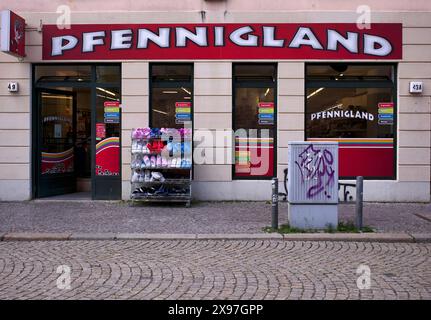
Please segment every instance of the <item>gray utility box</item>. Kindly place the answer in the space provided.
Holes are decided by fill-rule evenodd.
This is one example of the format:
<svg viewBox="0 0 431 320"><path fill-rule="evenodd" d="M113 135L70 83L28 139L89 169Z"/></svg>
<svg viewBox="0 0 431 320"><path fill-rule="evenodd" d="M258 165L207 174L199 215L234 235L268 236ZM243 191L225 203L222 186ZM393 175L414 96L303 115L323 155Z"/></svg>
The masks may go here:
<svg viewBox="0 0 431 320"><path fill-rule="evenodd" d="M288 143L288 213L288 217L290 226L303 229L322 229L331 225L335 228L338 224L338 142L316 142L294 141Z"/></svg>

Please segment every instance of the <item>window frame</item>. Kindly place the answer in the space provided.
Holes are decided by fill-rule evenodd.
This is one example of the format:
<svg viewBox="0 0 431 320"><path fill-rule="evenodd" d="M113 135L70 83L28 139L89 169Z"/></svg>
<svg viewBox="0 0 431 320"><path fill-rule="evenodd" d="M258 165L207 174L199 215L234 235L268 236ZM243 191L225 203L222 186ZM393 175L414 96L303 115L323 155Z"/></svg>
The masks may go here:
<svg viewBox="0 0 431 320"><path fill-rule="evenodd" d="M153 122L153 108L152 104L153 92L153 88L160 88L162 87L167 88L188 87L192 87L191 111L192 133L194 129L194 67L194 63L181 63L169 62L165 63L161 62L155 62L153 63L149 63L149 109L149 118L148 123L150 128L152 128ZM159 66L161 65L186 65L191 66L191 74L190 81L153 81L152 76L152 71L154 66Z"/></svg>
<svg viewBox="0 0 431 320"><path fill-rule="evenodd" d="M304 63L304 79L305 77L304 86L304 138L307 142L309 137L308 138L307 121L307 89L324 87L329 88L392 88L392 97L394 105L393 146L394 150L393 169L392 177L387 176L377 177L364 177L364 180L397 180L398 168L398 158L397 154L398 148L398 87L398 64L389 62L387 63L370 63L340 62L340 64L355 65L365 66L371 68L378 65L385 65L393 67L393 81L387 80L376 81L366 80L357 80L339 81L333 80L319 81L307 80L307 67L314 65L322 65L335 64L330 62L320 62L316 63ZM340 176L339 180L355 180L356 176Z"/></svg>
<svg viewBox="0 0 431 320"><path fill-rule="evenodd" d="M231 172L232 180L270 180L274 177L278 177L278 170L277 153L278 149L277 145L278 127L278 63L272 62L263 63L249 62L239 62L237 63L232 63L232 116L232 129L234 133L237 129L235 125L235 104L236 88L266 88L271 87L274 91L274 138L273 149L274 147L273 156L273 165L274 171L272 176L236 176L235 171L235 157L233 156L233 162L231 166ZM274 82L268 81L246 80L235 80L235 65L270 65L274 66ZM233 155L235 154L235 137L233 134L233 151Z"/></svg>

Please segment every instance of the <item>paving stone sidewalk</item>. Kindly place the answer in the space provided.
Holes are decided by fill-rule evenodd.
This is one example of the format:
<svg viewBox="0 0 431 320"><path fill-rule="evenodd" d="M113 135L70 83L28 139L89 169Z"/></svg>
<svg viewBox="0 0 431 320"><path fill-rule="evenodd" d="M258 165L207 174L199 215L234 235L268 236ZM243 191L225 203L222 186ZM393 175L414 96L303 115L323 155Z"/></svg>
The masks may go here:
<svg viewBox="0 0 431 320"><path fill-rule="evenodd" d="M379 243L283 241L273 241L250 240L244 241L196 240L166 241L66 241L0 242L0 299L239 299L246 300L257 299L431 299L431 243ZM369 268L369 279L364 282L359 278L363 268ZM62 286L66 276L70 276L70 288Z"/></svg>
<svg viewBox="0 0 431 320"><path fill-rule="evenodd" d="M180 205L176 206L157 205L132 207L127 203L121 202L81 201L30 201L28 202L0 202L0 233L18 232L73 233L85 233L89 234L104 233L197 234L250 234L262 233L262 227L270 225L271 221L271 205L264 202L202 202L194 203L190 209ZM379 232L406 233L431 233L431 204L411 203L364 203L364 224L374 228ZM341 204L339 208L340 221L354 221L355 205ZM287 223L287 203L280 203L280 224Z"/></svg>

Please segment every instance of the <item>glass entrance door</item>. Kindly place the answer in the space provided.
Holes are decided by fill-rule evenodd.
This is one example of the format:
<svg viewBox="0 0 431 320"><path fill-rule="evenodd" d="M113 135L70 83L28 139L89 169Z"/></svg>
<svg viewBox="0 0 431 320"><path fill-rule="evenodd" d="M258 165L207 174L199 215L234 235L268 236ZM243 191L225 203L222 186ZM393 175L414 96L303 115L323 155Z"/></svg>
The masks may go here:
<svg viewBox="0 0 431 320"><path fill-rule="evenodd" d="M121 198L121 141L120 137L121 127L121 67L117 64L102 65L98 64L64 64L46 65L34 65L33 128L33 144L34 148L32 180L33 194L36 198L75 192L84 193L93 199L103 199L116 200Z"/></svg>
<svg viewBox="0 0 431 320"><path fill-rule="evenodd" d="M37 151L38 167L38 180L37 197L43 197L76 192L75 153L76 121L75 123L76 98L73 92L51 89L38 89L37 93L39 117L38 122L39 138Z"/></svg>

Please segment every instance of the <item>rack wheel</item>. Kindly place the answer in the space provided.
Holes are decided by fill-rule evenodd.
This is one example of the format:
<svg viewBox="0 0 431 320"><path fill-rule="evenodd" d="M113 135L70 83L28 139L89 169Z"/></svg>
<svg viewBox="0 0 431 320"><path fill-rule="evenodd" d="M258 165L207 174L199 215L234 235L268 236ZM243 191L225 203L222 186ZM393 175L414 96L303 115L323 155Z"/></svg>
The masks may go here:
<svg viewBox="0 0 431 320"><path fill-rule="evenodd" d="M187 201L185 206L187 207L185 208L190 208L191 206L191 201Z"/></svg>

